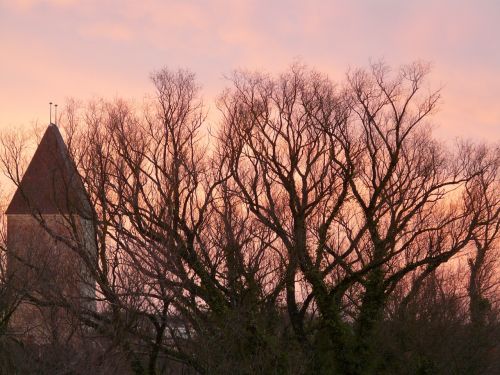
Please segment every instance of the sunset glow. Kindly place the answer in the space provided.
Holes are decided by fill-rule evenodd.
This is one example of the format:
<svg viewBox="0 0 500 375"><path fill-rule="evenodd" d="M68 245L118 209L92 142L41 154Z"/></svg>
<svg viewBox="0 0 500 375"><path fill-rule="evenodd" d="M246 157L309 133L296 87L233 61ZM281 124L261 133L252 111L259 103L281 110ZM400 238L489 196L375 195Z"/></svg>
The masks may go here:
<svg viewBox="0 0 500 375"><path fill-rule="evenodd" d="M51 100L62 102L69 96L86 101L94 96L140 98L152 88L148 79L150 72L163 66L188 68L196 73L209 103L226 84L223 76L238 68L281 70L296 59L341 79L348 66L366 66L370 60L382 58L393 66L418 59L433 62L433 79L436 86L444 85L441 112L436 118L439 135L450 137L460 136L489 139L499 136L500 130L500 51L496 46L500 30L498 18L500 3L486 0L476 2L464 1L320 1L140 1L15 0L0 2L1 69L0 74L0 128L29 124L33 121L47 122L47 103Z"/></svg>
<svg viewBox="0 0 500 375"><path fill-rule="evenodd" d="M0 374L213 375L319 375L500 374L500 17L500 0L30 0L0 0Z"/></svg>

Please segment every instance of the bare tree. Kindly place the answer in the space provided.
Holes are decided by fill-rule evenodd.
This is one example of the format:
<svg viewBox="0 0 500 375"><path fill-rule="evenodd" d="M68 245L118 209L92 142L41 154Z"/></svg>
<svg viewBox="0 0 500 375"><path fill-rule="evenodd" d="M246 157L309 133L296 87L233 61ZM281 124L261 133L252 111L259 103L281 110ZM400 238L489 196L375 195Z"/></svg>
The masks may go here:
<svg viewBox="0 0 500 375"><path fill-rule="evenodd" d="M274 335L284 333L279 324L271 324L279 314L276 306L281 290L281 259L275 257L275 235L250 216L234 193L225 164L225 154L215 146L213 156L206 153L207 145L200 143L199 131L206 117L192 74L184 71L172 72L165 70L152 75L157 95L140 111L125 102L92 104L84 114L68 111L69 144L95 209L92 221L96 227L98 250L97 263L90 266L93 277L97 282L101 308L109 315L86 316L87 322L120 343L133 361L136 372L155 373L167 359L187 364L200 372L234 373L235 363L241 371L243 362L228 361L228 352L218 348L219 358L210 349L222 343L231 351L230 340L238 339L242 360L249 366L266 366L251 359L244 353L267 355L274 364L279 363L273 356L283 356L284 350L277 350ZM147 353L147 362L142 353Z"/></svg>
<svg viewBox="0 0 500 375"><path fill-rule="evenodd" d="M307 348L311 339L326 341L326 355L316 349L318 372L332 366L345 373L363 373L377 366L372 337L383 316L387 298L400 282L411 274L419 283L440 265L448 261L470 242L478 225L477 217L454 197L472 176L431 136L425 122L435 109L439 99L439 92L422 93L428 66L417 63L402 68L393 75L384 64L374 64L370 71L358 70L348 74L346 88L338 89L326 77L298 66L276 79L259 74L239 73L233 77L234 88L227 91L220 101L225 118L224 144L228 151L228 161L240 198L257 219L277 235L287 261L286 295L289 316L298 339ZM316 335L307 334L304 320L313 303L318 308L320 323ZM311 292L304 300L297 300L299 280L306 284L302 288Z"/></svg>
<svg viewBox="0 0 500 375"><path fill-rule="evenodd" d="M468 286L468 292L470 300L470 319L474 326L484 326L487 321L487 315L491 310L493 301L489 300L498 296L498 278L495 279L497 266L496 261L498 254L498 239L500 235L500 220L499 175L500 159L499 148L489 148L484 145L475 146L465 144L464 151L476 156L471 168L476 169L476 176L467 186L466 204L470 206L477 213L478 219L482 224L474 234L473 238L474 246L473 254L468 260L470 271Z"/></svg>
<svg viewBox="0 0 500 375"><path fill-rule="evenodd" d="M64 215L67 230L64 235L39 222L47 233L63 242L86 271L77 281L97 290L79 301L52 290L37 294L37 303L65 309L77 320L76 327L100 349L96 363L103 364L114 354L117 362L128 360L130 371L139 374L175 373L187 369L199 373L378 373L400 367L383 364L392 343L383 340L383 329L398 330L398 324L420 324L415 315L437 320L435 327L466 327L458 297L449 285L456 284L453 261L476 245L471 257L469 291L472 322L484 322L484 299L492 300L494 280L493 253L498 231L498 156L492 151L448 149L432 137L428 121L439 103L440 93L426 88L429 66L417 62L392 72L384 63L349 72L344 83L336 85L326 76L296 64L278 78L259 73L237 72L217 103L224 120L215 137L205 135L206 112L193 73L163 70L151 75L156 92L142 107L122 101L97 101L80 110L73 102L61 118L68 146L89 197L90 208L77 212L94 235L95 253L89 252L73 215ZM11 179L19 185L21 154L12 139L4 138L3 166ZM447 309L455 314L448 321L442 314Z"/></svg>

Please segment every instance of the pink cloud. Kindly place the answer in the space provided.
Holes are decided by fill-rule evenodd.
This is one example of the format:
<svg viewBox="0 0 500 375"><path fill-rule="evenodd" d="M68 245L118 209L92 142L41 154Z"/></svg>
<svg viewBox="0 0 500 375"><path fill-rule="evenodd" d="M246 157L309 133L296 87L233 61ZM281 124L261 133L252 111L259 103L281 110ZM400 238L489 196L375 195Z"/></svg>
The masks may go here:
<svg viewBox="0 0 500 375"><path fill-rule="evenodd" d="M85 99L91 95L139 97L150 88L148 76L151 71L167 65L172 68L185 67L197 73L208 103L227 83L222 76L237 68L262 69L271 72L279 72L297 59L341 80L348 66L366 66L371 59L383 58L392 66L418 59L430 60L435 66L431 79L434 87L444 84L442 111L436 117L443 135L465 135L472 132L491 138L500 138L500 109L495 105L499 97L500 55L493 45L492 36L500 34L500 26L494 19L500 8L495 2L473 3L457 0L407 2L389 1L298 1L160 0L133 1L129 0L19 0L0 3L0 35L2 51L10 60L1 62L0 126L37 116L36 102L44 105L49 95L72 96Z"/></svg>
<svg viewBox="0 0 500 375"><path fill-rule="evenodd" d="M54 7L65 7L76 4L79 0L12 0L7 2L7 5L15 9L25 11L33 8L39 5L48 5Z"/></svg>
<svg viewBox="0 0 500 375"><path fill-rule="evenodd" d="M128 27L122 24L114 23L99 23L101 24L96 24L82 27L79 32L81 36L91 38L100 39L102 38L120 42L132 40L133 36L132 30Z"/></svg>

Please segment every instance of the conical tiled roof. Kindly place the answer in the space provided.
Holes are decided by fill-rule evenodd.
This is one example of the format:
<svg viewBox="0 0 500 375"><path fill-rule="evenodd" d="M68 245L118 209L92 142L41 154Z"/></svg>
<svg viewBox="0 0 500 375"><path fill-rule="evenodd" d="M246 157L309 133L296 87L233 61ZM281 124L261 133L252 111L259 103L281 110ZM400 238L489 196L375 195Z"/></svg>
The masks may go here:
<svg viewBox="0 0 500 375"><path fill-rule="evenodd" d="M42 138L40 143L7 209L6 214L38 214L77 213L83 216L88 215L90 206L83 184L61 135L56 125L50 124Z"/></svg>

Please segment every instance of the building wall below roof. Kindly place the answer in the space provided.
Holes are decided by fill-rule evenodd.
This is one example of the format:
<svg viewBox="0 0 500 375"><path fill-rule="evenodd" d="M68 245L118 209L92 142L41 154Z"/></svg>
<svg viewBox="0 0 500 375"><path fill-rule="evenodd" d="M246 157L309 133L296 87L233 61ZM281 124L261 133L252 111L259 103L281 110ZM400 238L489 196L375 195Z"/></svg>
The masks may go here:
<svg viewBox="0 0 500 375"><path fill-rule="evenodd" d="M14 314L11 321L11 327L18 331L28 332L34 340L43 342L52 337L67 337L75 325L75 318L58 307L49 307L62 301L72 304L76 310L81 308L96 309L95 298L95 282L81 258L87 255L91 261L97 257L93 228L90 222L77 216L45 215L41 217L42 221L31 215L7 215L7 244L8 258L7 270L11 285L15 291L26 297ZM71 224L75 224L76 232L71 229ZM77 247L72 249L68 244Z"/></svg>

